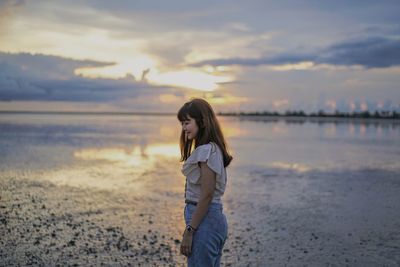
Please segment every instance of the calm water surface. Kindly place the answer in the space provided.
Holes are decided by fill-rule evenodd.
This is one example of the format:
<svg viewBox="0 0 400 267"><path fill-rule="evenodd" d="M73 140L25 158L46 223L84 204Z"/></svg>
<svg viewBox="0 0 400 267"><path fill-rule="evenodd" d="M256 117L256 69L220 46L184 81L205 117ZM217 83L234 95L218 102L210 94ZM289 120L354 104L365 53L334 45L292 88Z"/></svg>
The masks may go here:
<svg viewBox="0 0 400 267"><path fill-rule="evenodd" d="M180 124L174 116L105 115L1 114L0 119L0 170L5 171L19 171L52 170L68 166L69 169L87 164L92 167L96 166L100 168L110 167L111 174L117 170L114 166L121 167L126 170L139 172L151 171L154 162L168 160L179 163L178 139L180 132ZM235 172L260 167L270 167L300 171L310 170L379 168L383 169L400 170L400 122L384 121L377 122L340 120L335 122L321 120L313 122L296 119L276 120L271 119L219 117L231 151L235 158L231 167L231 177L235 179ZM178 167L172 164L171 168ZM104 178L108 177L106 172Z"/></svg>

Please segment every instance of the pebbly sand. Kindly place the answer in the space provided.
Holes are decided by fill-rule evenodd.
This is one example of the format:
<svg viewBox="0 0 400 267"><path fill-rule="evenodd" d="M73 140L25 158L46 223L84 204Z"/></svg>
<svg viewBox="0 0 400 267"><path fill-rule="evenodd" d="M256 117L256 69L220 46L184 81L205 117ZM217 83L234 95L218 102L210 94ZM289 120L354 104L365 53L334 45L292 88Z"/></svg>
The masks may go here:
<svg viewBox="0 0 400 267"><path fill-rule="evenodd" d="M231 179L224 201L224 211L227 216L229 225L229 237L225 246L221 266L400 266L400 181L399 172L375 169L336 171L264 169L255 167L248 170L232 170ZM18 177L3 173L0 180L1 189L0 212L1 266L173 266L185 266L185 257L179 254L180 237L183 225L182 181L177 182L176 175L166 175L162 187L155 187L150 178L140 186L142 194L130 194L122 190L93 190L64 185L22 175ZM156 174L147 174L155 179Z"/></svg>

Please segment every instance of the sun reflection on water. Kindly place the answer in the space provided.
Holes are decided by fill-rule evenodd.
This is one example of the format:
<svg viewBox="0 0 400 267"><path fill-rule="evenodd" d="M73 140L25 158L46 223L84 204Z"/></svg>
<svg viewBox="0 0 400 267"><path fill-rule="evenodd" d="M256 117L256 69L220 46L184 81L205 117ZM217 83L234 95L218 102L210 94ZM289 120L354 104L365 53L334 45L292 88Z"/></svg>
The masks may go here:
<svg viewBox="0 0 400 267"><path fill-rule="evenodd" d="M137 146L131 149L115 148L87 148L78 150L74 152L74 157L85 160L106 160L119 163L125 164L131 166L147 166L153 162L159 157L178 158L179 156L179 148L177 144L173 143L157 143L153 144L141 146Z"/></svg>
<svg viewBox="0 0 400 267"><path fill-rule="evenodd" d="M40 174L40 178L61 185L65 185L83 188L88 188L106 190L120 190L127 191L136 195L145 193L144 187L147 182L151 180L159 165L172 159L178 162L179 158L179 146L175 143L155 143L147 145L139 144L131 148L127 149L115 147L101 148L87 148L79 149L73 152L73 156L80 165L72 169L68 167L49 171Z"/></svg>
<svg viewBox="0 0 400 267"><path fill-rule="evenodd" d="M301 173L302 172L306 172L310 170L311 168L305 164L297 163L282 162L276 161L271 163L271 166L283 169L290 169Z"/></svg>

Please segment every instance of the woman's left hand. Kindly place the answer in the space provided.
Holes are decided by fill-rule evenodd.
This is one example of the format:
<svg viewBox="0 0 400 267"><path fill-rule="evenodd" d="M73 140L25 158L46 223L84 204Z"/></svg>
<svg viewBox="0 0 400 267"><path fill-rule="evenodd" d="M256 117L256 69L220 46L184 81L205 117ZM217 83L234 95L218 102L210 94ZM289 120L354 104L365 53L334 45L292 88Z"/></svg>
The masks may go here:
<svg viewBox="0 0 400 267"><path fill-rule="evenodd" d="M185 229L183 236L180 249L181 253L182 254L188 257L190 255L192 247L193 233L191 233L186 230Z"/></svg>

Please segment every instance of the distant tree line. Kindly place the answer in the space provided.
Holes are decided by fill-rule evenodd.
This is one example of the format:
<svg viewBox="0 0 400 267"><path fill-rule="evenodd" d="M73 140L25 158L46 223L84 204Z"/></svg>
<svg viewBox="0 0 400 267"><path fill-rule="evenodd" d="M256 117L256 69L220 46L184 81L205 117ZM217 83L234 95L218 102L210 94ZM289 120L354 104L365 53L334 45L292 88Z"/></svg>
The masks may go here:
<svg viewBox="0 0 400 267"><path fill-rule="evenodd" d="M303 110L295 111L287 110L282 114L275 111L269 112L271 111L266 111L258 112L260 111L252 112L219 112L218 115L229 116L284 116L307 117L329 117L352 118L371 118L394 119L400 119L400 113L393 111L376 111L372 113L368 111L356 112L341 112L337 110L333 113L327 113L321 109L317 113L313 112L307 115Z"/></svg>

